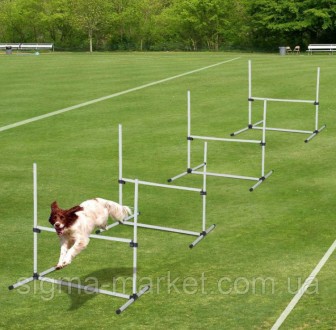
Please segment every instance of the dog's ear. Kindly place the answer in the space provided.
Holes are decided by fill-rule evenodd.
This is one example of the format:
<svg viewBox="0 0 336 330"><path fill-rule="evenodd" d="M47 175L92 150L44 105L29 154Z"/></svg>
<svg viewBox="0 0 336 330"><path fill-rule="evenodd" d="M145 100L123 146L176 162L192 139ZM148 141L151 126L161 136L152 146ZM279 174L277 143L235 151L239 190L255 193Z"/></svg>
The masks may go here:
<svg viewBox="0 0 336 330"><path fill-rule="evenodd" d="M49 219L49 221L53 226L55 221L53 218L53 215L55 215L57 211L58 209L59 211L59 209L58 205L56 201L54 201L51 205L51 213Z"/></svg>
<svg viewBox="0 0 336 330"><path fill-rule="evenodd" d="M53 211L59 208L57 202L58 201L54 201L51 205L51 211Z"/></svg>
<svg viewBox="0 0 336 330"><path fill-rule="evenodd" d="M83 207L82 207L78 205L76 206L75 206L66 211L67 218L72 221L76 220L78 217L75 213L83 210Z"/></svg>

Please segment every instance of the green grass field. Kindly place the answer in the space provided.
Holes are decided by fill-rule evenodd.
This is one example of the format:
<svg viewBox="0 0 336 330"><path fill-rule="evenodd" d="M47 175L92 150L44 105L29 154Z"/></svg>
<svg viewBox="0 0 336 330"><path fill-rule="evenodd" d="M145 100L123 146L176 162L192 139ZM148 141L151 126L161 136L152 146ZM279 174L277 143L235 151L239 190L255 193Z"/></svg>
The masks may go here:
<svg viewBox="0 0 336 330"><path fill-rule="evenodd" d="M334 241L336 237L335 220L335 104L336 63L334 56L322 55L283 56L275 55L225 53L183 53L55 54L35 56L0 56L1 68L0 136L1 144L0 178L1 184L0 232L1 236L0 329L7 329L250 329L270 329ZM124 177L161 183L186 169L187 89L191 90L192 134L228 138L230 133L247 125L248 91L247 62L250 58L252 62L254 96L315 100L316 68L321 67L320 94L320 126L326 122L327 128L309 143L305 143L306 134L267 132L266 171L273 169L274 173L253 192L249 192L251 181L211 177L207 179L207 224L217 223L217 227L194 249L187 248L194 238L189 236L139 229L138 270L139 287L151 284L151 290L119 316L114 313L126 300L119 298L99 295L37 281L9 291L8 286L33 274L33 191L32 164L36 161L38 169L38 224L47 227L51 201L57 200L62 208L67 208L96 196L118 201L118 123L123 125ZM132 270L132 249L125 244L92 239L87 249L78 256L69 267L48 276L53 278L71 280L84 285L93 284L102 289L123 291L123 281L129 294ZM304 295L284 322L281 329L336 329L336 259L333 253ZM198 194L150 187L140 187L140 221L151 224L201 231L201 200ZM261 151L258 145L208 142L208 171L259 177ZM268 110L267 125L274 127L313 130L315 113L312 105L288 103L270 103ZM6 130L1 129L8 125L226 61L238 59L59 114ZM39 272L52 267L58 261L59 245L56 234L44 232L39 235ZM202 176L189 175L176 181L177 185L202 187ZM203 160L203 142L192 141L194 166ZM119 226L111 230L110 235L131 238L133 233L130 227ZM133 185L127 184L124 190L124 203L133 205ZM237 136L244 139L261 139L261 131L253 130ZM262 103L254 102L256 120L261 118Z"/></svg>

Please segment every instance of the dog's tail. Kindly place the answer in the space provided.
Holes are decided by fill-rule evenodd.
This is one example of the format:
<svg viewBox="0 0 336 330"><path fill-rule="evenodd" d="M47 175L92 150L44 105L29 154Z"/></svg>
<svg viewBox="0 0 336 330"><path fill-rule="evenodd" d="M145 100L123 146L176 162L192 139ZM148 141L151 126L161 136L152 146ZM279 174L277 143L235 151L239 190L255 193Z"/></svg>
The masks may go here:
<svg viewBox="0 0 336 330"><path fill-rule="evenodd" d="M130 215L132 215L132 211L131 210L128 206L124 206L117 203L113 201L107 200L100 198L96 198L97 201L104 205L107 209L110 217L114 219L115 220L122 222Z"/></svg>

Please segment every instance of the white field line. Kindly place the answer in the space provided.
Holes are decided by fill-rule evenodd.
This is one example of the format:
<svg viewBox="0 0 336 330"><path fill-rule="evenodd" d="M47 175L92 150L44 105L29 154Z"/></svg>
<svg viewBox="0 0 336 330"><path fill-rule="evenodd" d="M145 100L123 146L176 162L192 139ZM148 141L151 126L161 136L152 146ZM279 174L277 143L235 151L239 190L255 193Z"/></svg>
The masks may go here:
<svg viewBox="0 0 336 330"><path fill-rule="evenodd" d="M334 242L328 250L315 268L305 281L301 288L293 298L286 308L282 313L271 329L272 330L277 330L282 324L294 308L306 291L319 272L328 260L329 258L335 250L336 248L336 239Z"/></svg>
<svg viewBox="0 0 336 330"><path fill-rule="evenodd" d="M192 74L208 69L227 63L240 59L239 57L224 61L211 65L197 69L177 75L153 82L136 87L126 90L92 100L72 106L42 115L34 117L21 121L1 127L0 128L0 132L4 131L24 125L37 121L45 119L54 116L86 106L103 101L116 97L143 89L162 83L172 80L180 78L184 76Z"/></svg>

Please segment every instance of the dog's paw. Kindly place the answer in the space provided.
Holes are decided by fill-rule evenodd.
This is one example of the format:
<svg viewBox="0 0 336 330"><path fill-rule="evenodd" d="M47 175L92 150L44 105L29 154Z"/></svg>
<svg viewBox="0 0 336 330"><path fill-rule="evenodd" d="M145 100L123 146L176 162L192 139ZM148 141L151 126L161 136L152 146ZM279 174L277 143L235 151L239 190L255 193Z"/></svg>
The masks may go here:
<svg viewBox="0 0 336 330"><path fill-rule="evenodd" d="M64 260L63 262L56 265L56 270L58 270L62 269L71 263L71 261L68 261Z"/></svg>
<svg viewBox="0 0 336 330"><path fill-rule="evenodd" d="M63 267L67 266L67 265L71 264L72 260L71 256L67 257L69 256L66 256L63 261L62 264Z"/></svg>

